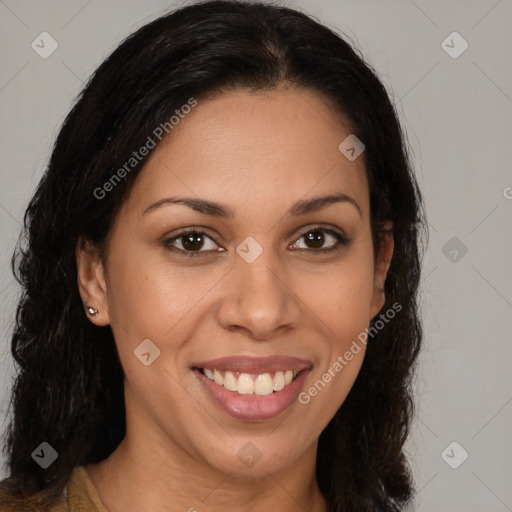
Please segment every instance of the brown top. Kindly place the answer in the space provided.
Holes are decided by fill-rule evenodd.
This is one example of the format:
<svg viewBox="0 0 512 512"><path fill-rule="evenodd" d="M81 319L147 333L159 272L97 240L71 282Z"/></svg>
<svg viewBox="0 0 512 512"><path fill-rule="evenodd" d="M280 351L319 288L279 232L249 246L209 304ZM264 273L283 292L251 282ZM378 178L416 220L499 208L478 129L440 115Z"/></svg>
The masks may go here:
<svg viewBox="0 0 512 512"><path fill-rule="evenodd" d="M74 469L71 475L61 500L57 505L51 508L48 512L109 512L101 501L96 489L84 466L79 466ZM39 509L21 504L4 504L1 499L2 497L0 491L0 512L18 512L30 510L35 512Z"/></svg>

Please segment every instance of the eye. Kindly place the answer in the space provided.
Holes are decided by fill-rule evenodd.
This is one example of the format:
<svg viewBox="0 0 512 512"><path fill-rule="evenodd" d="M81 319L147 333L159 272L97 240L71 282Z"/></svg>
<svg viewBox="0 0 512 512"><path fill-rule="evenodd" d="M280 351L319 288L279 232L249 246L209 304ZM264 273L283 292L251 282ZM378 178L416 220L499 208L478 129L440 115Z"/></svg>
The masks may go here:
<svg viewBox="0 0 512 512"><path fill-rule="evenodd" d="M313 249L309 252L317 252L326 253L336 251L349 244L350 240L345 235L334 230L326 228L322 226L314 226L303 232L299 238L292 246L296 251L297 245L303 237L305 240L306 247L297 247L301 250L306 249ZM326 248L321 247L330 240L335 242Z"/></svg>
<svg viewBox="0 0 512 512"><path fill-rule="evenodd" d="M212 238L205 232L194 229L188 229L190 230L184 231L173 237L164 241L163 244L172 250L181 252L186 254L186 256L199 256L203 253L212 251L221 252L225 250L217 247L217 245Z"/></svg>
<svg viewBox="0 0 512 512"><path fill-rule="evenodd" d="M195 257L205 255L205 253L218 252L224 252L225 249L218 247L212 237L205 232L194 228L190 228L179 233L173 237L162 241L163 245L173 251L178 252L188 257ZM338 250L350 243L350 240L343 234L323 226L314 226L303 232L292 246L292 250L310 250L307 252L322 253L326 253ZM306 247L298 247L298 243L303 238L305 238ZM335 242L327 247L321 247L328 241Z"/></svg>

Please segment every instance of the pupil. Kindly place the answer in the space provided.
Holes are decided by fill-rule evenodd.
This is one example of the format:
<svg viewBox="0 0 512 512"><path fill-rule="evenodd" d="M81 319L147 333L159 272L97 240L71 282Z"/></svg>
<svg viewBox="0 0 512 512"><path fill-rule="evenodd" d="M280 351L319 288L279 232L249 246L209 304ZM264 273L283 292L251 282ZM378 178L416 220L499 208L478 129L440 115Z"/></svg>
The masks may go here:
<svg viewBox="0 0 512 512"><path fill-rule="evenodd" d="M312 231L314 232L309 232L306 237L306 241L307 243L311 242L315 248L321 248L323 244L324 240L323 241L324 234L320 231Z"/></svg>
<svg viewBox="0 0 512 512"><path fill-rule="evenodd" d="M183 247L186 249L194 250L193 251L201 248L204 242L201 235L199 234L191 233L183 237L184 239Z"/></svg>

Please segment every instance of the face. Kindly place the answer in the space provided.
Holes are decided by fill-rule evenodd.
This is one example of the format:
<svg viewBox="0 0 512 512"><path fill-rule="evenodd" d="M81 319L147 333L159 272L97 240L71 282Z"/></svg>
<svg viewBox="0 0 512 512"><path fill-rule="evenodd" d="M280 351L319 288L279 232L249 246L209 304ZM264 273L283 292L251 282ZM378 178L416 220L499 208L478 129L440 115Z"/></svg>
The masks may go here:
<svg viewBox="0 0 512 512"><path fill-rule="evenodd" d="M384 304L381 293L392 252L392 239L387 239L375 261L371 234L368 187L363 155L351 162L337 147L352 132L320 95L309 91L281 88L268 93L233 92L202 101L173 129L169 138L154 149L140 173L111 230L103 262L93 248L78 249L79 289L85 304L94 306L100 313L91 319L98 325L111 325L125 374L128 437L147 436L162 449L218 471L252 477L280 471L316 451L317 438L346 398L361 366L366 346L359 342L359 352L350 348Z"/></svg>

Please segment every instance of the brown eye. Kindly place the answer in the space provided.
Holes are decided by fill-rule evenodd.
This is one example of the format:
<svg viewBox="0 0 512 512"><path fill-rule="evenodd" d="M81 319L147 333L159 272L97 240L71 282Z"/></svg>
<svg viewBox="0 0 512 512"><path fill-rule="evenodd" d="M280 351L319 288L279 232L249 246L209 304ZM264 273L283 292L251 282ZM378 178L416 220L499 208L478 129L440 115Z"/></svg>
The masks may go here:
<svg viewBox="0 0 512 512"><path fill-rule="evenodd" d="M174 251L180 252L187 256L200 256L213 251L223 251L223 249L219 248L212 238L210 236L203 232L195 230L187 230L171 238L164 241L163 245Z"/></svg>
<svg viewBox="0 0 512 512"><path fill-rule="evenodd" d="M195 233L191 233L186 235L182 235L180 238L182 241L182 245L184 249L189 250L195 251L201 249L204 244L204 237L200 234Z"/></svg>
<svg viewBox="0 0 512 512"><path fill-rule="evenodd" d="M325 238L323 232L321 231L312 231L303 236L305 236L306 245L307 243L308 247L310 247L318 249L322 247L325 242Z"/></svg>
<svg viewBox="0 0 512 512"><path fill-rule="evenodd" d="M312 249L308 252L315 252L324 253L338 250L350 243L350 240L344 235L333 230L318 226L303 232L302 234L293 245L294 250L305 250ZM301 239L304 239L305 247L297 247ZM324 244L331 242L328 247L324 247Z"/></svg>

